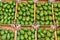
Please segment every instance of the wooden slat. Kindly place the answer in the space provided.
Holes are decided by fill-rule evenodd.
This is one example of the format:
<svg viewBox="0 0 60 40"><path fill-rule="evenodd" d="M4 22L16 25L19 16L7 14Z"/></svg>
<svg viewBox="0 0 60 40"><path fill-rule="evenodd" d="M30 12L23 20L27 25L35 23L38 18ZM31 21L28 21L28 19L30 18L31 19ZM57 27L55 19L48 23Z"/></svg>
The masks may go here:
<svg viewBox="0 0 60 40"><path fill-rule="evenodd" d="M47 0L38 0L41 1L49 1Z"/></svg>
<svg viewBox="0 0 60 40"><path fill-rule="evenodd" d="M36 3L34 3L34 24L36 21Z"/></svg>
<svg viewBox="0 0 60 40"><path fill-rule="evenodd" d="M55 24L54 15L54 10L53 5L54 3L52 1L52 14L53 20L53 24Z"/></svg>

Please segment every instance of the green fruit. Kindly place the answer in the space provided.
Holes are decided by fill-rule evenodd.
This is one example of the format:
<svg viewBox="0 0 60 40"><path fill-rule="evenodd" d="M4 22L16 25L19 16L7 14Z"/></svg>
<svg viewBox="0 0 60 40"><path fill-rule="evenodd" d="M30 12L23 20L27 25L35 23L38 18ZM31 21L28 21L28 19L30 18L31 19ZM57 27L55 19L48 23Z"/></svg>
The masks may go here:
<svg viewBox="0 0 60 40"><path fill-rule="evenodd" d="M60 15L60 12L57 13Z"/></svg>
<svg viewBox="0 0 60 40"><path fill-rule="evenodd" d="M51 15L50 17L49 15L49 20L53 20Z"/></svg>
<svg viewBox="0 0 60 40"><path fill-rule="evenodd" d="M0 2L0 6L3 6L3 2Z"/></svg>
<svg viewBox="0 0 60 40"><path fill-rule="evenodd" d="M54 7L57 7L57 3L54 3Z"/></svg>
<svg viewBox="0 0 60 40"><path fill-rule="evenodd" d="M31 9L30 8L30 13L34 13L35 12Z"/></svg>
<svg viewBox="0 0 60 40"><path fill-rule="evenodd" d="M21 32L19 33L24 34L24 31L22 30L19 31Z"/></svg>
<svg viewBox="0 0 60 40"><path fill-rule="evenodd" d="M18 11L21 10L20 6L19 8L18 6Z"/></svg>
<svg viewBox="0 0 60 40"><path fill-rule="evenodd" d="M56 19L59 21L60 21L60 18Z"/></svg>
<svg viewBox="0 0 60 40"><path fill-rule="evenodd" d="M33 40L35 37L35 35L33 33L31 37Z"/></svg>
<svg viewBox="0 0 60 40"><path fill-rule="evenodd" d="M48 15L48 14L45 10L44 13L45 16Z"/></svg>
<svg viewBox="0 0 60 40"><path fill-rule="evenodd" d="M12 11L12 9L9 9L10 14Z"/></svg>
<svg viewBox="0 0 60 40"><path fill-rule="evenodd" d="M28 11L30 9L27 7L25 7L26 11Z"/></svg>
<svg viewBox="0 0 60 40"><path fill-rule="evenodd" d="M28 4L32 5L33 3L33 1L28 1Z"/></svg>
<svg viewBox="0 0 60 40"><path fill-rule="evenodd" d="M36 13L39 14L40 12L41 11L37 10Z"/></svg>
<svg viewBox="0 0 60 40"><path fill-rule="evenodd" d="M47 5L52 6L52 3L50 2L47 3L49 4Z"/></svg>
<svg viewBox="0 0 60 40"><path fill-rule="evenodd" d="M41 20L44 21L44 17L41 17Z"/></svg>
<svg viewBox="0 0 60 40"><path fill-rule="evenodd" d="M49 18L48 17L48 16L44 17L44 18L47 22Z"/></svg>
<svg viewBox="0 0 60 40"><path fill-rule="evenodd" d="M18 20L15 21L17 22L15 23L20 24L20 21Z"/></svg>
<svg viewBox="0 0 60 40"><path fill-rule="evenodd" d="M27 17L26 21L29 21L30 19L30 17Z"/></svg>
<svg viewBox="0 0 60 40"><path fill-rule="evenodd" d="M40 24L40 22L38 21L36 21L36 24Z"/></svg>
<svg viewBox="0 0 60 40"><path fill-rule="evenodd" d="M54 8L54 11L57 12L58 12L58 8Z"/></svg>
<svg viewBox="0 0 60 40"><path fill-rule="evenodd" d="M34 9L34 5L31 5L31 9Z"/></svg>
<svg viewBox="0 0 60 40"><path fill-rule="evenodd" d="M19 7L23 7L23 4L21 3L19 3Z"/></svg>
<svg viewBox="0 0 60 40"><path fill-rule="evenodd" d="M4 34L4 30L2 30L1 33L2 36Z"/></svg>
<svg viewBox="0 0 60 40"><path fill-rule="evenodd" d="M10 38L10 34L7 34L7 39L9 40Z"/></svg>
<svg viewBox="0 0 60 40"><path fill-rule="evenodd" d="M51 25L54 23L50 22L50 26Z"/></svg>
<svg viewBox="0 0 60 40"><path fill-rule="evenodd" d="M22 15L22 11L21 11L17 14Z"/></svg>
<svg viewBox="0 0 60 40"><path fill-rule="evenodd" d="M32 23L30 20L29 22L30 26Z"/></svg>
<svg viewBox="0 0 60 40"><path fill-rule="evenodd" d="M38 29L38 33L42 32L42 30L44 29L40 28Z"/></svg>
<svg viewBox="0 0 60 40"><path fill-rule="evenodd" d="M29 35L28 40L31 40L31 37Z"/></svg>
<svg viewBox="0 0 60 40"><path fill-rule="evenodd" d="M33 28L30 29L32 33L35 33L35 29Z"/></svg>
<svg viewBox="0 0 60 40"><path fill-rule="evenodd" d="M20 40L20 37L18 35L17 40Z"/></svg>
<svg viewBox="0 0 60 40"><path fill-rule="evenodd" d="M7 8L8 10L10 7L10 5L8 5Z"/></svg>
<svg viewBox="0 0 60 40"><path fill-rule="evenodd" d="M24 19L23 17L22 21L26 21L25 17Z"/></svg>
<svg viewBox="0 0 60 40"><path fill-rule="evenodd" d="M42 38L41 37L39 33L38 35L38 39Z"/></svg>
<svg viewBox="0 0 60 40"><path fill-rule="evenodd" d="M30 16L28 15L32 14L28 11L26 13L26 15Z"/></svg>
<svg viewBox="0 0 60 40"><path fill-rule="evenodd" d="M60 37L58 37L58 40L60 40Z"/></svg>
<svg viewBox="0 0 60 40"><path fill-rule="evenodd" d="M48 6L48 2L45 2L44 5L47 6Z"/></svg>
<svg viewBox="0 0 60 40"><path fill-rule="evenodd" d="M60 8L60 3L58 3L58 8Z"/></svg>
<svg viewBox="0 0 60 40"><path fill-rule="evenodd" d="M28 36L25 32L24 37L26 39L28 39Z"/></svg>
<svg viewBox="0 0 60 40"><path fill-rule="evenodd" d="M50 40L50 38L49 37L45 37L45 40Z"/></svg>
<svg viewBox="0 0 60 40"><path fill-rule="evenodd" d="M32 34L31 31L28 31L28 35L30 36Z"/></svg>
<svg viewBox="0 0 60 40"><path fill-rule="evenodd" d="M45 6L42 7L44 8L42 9L47 10L47 7Z"/></svg>
<svg viewBox="0 0 60 40"><path fill-rule="evenodd" d="M44 38L46 36L42 33L40 33L41 37Z"/></svg>
<svg viewBox="0 0 60 40"><path fill-rule="evenodd" d="M51 33L53 33L55 31L51 29L51 30L48 31Z"/></svg>
<svg viewBox="0 0 60 40"><path fill-rule="evenodd" d="M43 16L44 15L42 10L40 13L40 16Z"/></svg>
<svg viewBox="0 0 60 40"><path fill-rule="evenodd" d="M21 9L23 13L24 12L27 10L24 8Z"/></svg>
<svg viewBox="0 0 60 40"><path fill-rule="evenodd" d="M47 21L46 20L45 25L49 25L49 21Z"/></svg>
<svg viewBox="0 0 60 40"><path fill-rule="evenodd" d="M29 4L27 4L27 7L30 8L32 6Z"/></svg>
<svg viewBox="0 0 60 40"><path fill-rule="evenodd" d="M22 34L20 37L21 40L24 40L24 36Z"/></svg>
<svg viewBox="0 0 60 40"><path fill-rule="evenodd" d="M36 6L38 7L42 7L41 6L40 2L37 2Z"/></svg>
<svg viewBox="0 0 60 40"><path fill-rule="evenodd" d="M57 32L57 35L60 35L59 29Z"/></svg>
<svg viewBox="0 0 60 40"><path fill-rule="evenodd" d="M30 21L33 22L34 20L35 19L31 18Z"/></svg>
<svg viewBox="0 0 60 40"><path fill-rule="evenodd" d="M45 28L43 32L45 35L47 32L47 30Z"/></svg>
<svg viewBox="0 0 60 40"><path fill-rule="evenodd" d="M25 6L26 6L26 2L22 2L22 5Z"/></svg>
<svg viewBox="0 0 60 40"><path fill-rule="evenodd" d="M11 35L11 38L15 37L14 36L13 32Z"/></svg>
<svg viewBox="0 0 60 40"><path fill-rule="evenodd" d="M53 35L49 32L47 32L47 36L50 37Z"/></svg>
<svg viewBox="0 0 60 40"><path fill-rule="evenodd" d="M28 25L28 22L26 20L25 25Z"/></svg>
<svg viewBox="0 0 60 40"><path fill-rule="evenodd" d="M2 37L2 39L6 39L6 35L7 36L5 33Z"/></svg>
<svg viewBox="0 0 60 40"><path fill-rule="evenodd" d="M44 22L42 21L39 22L41 23L39 24L44 25Z"/></svg>
<svg viewBox="0 0 60 40"><path fill-rule="evenodd" d="M39 18L41 17L37 16L37 20L41 19Z"/></svg>
<svg viewBox="0 0 60 40"><path fill-rule="evenodd" d="M49 8L47 9L52 10L52 7L50 6L47 7Z"/></svg>
<svg viewBox="0 0 60 40"><path fill-rule="evenodd" d="M39 10L43 10L42 6L41 8L40 6Z"/></svg>
<svg viewBox="0 0 60 40"><path fill-rule="evenodd" d="M58 13L57 12L53 13L56 15L54 16L58 16Z"/></svg>
<svg viewBox="0 0 60 40"><path fill-rule="evenodd" d="M59 24L58 20L56 20L56 24Z"/></svg>

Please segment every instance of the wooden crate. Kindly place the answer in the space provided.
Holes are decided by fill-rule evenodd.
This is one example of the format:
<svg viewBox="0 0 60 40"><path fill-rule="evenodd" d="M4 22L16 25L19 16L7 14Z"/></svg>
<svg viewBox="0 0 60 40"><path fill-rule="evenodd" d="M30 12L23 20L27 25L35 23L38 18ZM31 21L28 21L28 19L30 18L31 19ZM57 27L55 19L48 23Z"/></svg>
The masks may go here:
<svg viewBox="0 0 60 40"><path fill-rule="evenodd" d="M57 37L56 30L50 27L41 27L43 26L39 27L40 28L48 30L53 30L54 31L53 35L54 33L54 40L57 40ZM38 28L37 31L38 32ZM38 38L36 39L38 40ZM37 33L37 34L38 34L39 33ZM43 40L44 40L44 39L43 38Z"/></svg>
<svg viewBox="0 0 60 40"><path fill-rule="evenodd" d="M7 25L7 26L15 24L15 19L16 17L15 16L17 15L15 14L16 13L16 9L15 9L15 13L14 13L14 20L12 21L13 23L12 24L0 24L2 26L2 25ZM11 0L1 0L2 2L10 2ZM16 3L16 1L15 0L13 0ZM16 8L16 7L15 7Z"/></svg>
<svg viewBox="0 0 60 40"><path fill-rule="evenodd" d="M0 26L0 28L7 30L10 30L14 32L14 40L16 40L16 32L15 34L16 28L9 26L5 25L7 26Z"/></svg>

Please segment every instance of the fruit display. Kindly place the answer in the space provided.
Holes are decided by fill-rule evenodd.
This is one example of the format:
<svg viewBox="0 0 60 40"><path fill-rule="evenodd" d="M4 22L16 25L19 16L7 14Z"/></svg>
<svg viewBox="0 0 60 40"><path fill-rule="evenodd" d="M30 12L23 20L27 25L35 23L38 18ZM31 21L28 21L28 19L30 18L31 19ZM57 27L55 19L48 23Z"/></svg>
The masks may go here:
<svg viewBox="0 0 60 40"><path fill-rule="evenodd" d="M41 28L38 28L38 35L37 33L38 37L37 36L38 40L54 40L54 30L50 29L49 30Z"/></svg>
<svg viewBox="0 0 60 40"><path fill-rule="evenodd" d="M49 25L53 24L52 21L53 20L52 17L52 3L50 2L37 2L36 5L36 24L45 25Z"/></svg>
<svg viewBox="0 0 60 40"><path fill-rule="evenodd" d="M0 2L0 24L12 24L14 20L15 7L15 2L13 1L9 1L11 2Z"/></svg>
<svg viewBox="0 0 60 40"><path fill-rule="evenodd" d="M0 29L0 40L14 40L14 32L12 30L8 30L1 28Z"/></svg>
<svg viewBox="0 0 60 40"><path fill-rule="evenodd" d="M57 28L57 40L60 40L60 28Z"/></svg>
<svg viewBox="0 0 60 40"><path fill-rule="evenodd" d="M31 25L34 21L34 3L31 1L27 1L29 2L20 2L18 5L18 11L16 23L18 24L25 25Z"/></svg>
<svg viewBox="0 0 60 40"><path fill-rule="evenodd" d="M35 40L35 29L33 28L29 28L29 29L24 27L24 28L19 29L17 32L18 32L17 35L17 40Z"/></svg>
<svg viewBox="0 0 60 40"><path fill-rule="evenodd" d="M54 5L54 19L56 23L56 24L60 24L60 3L59 2L55 2Z"/></svg>

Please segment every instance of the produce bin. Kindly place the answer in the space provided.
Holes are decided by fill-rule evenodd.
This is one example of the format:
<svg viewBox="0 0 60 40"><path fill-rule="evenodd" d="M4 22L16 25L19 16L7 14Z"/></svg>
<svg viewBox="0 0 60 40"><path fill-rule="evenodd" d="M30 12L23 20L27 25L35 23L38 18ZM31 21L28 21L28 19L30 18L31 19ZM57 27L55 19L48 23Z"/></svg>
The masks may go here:
<svg viewBox="0 0 60 40"><path fill-rule="evenodd" d="M35 40L35 32L36 30L32 27L28 27L24 26L26 27L21 27L17 29L17 40Z"/></svg>
<svg viewBox="0 0 60 40"><path fill-rule="evenodd" d="M46 2L42 1L40 1L36 3L36 24L47 26L45 25L49 26L47 25L53 25L54 21L53 23L53 18L52 7L52 3L50 2L44 1Z"/></svg>
<svg viewBox="0 0 60 40"><path fill-rule="evenodd" d="M16 40L15 37L15 31L16 29L12 27L8 26L0 26L0 40Z"/></svg>
<svg viewBox="0 0 60 40"><path fill-rule="evenodd" d="M3 0L1 1L0 2L0 24L5 24L3 25L7 24L7 25L11 24L15 24L15 11L16 7L15 9L16 3L15 1L7 0Z"/></svg>
<svg viewBox="0 0 60 40"><path fill-rule="evenodd" d="M38 28L37 31L37 40L56 40L55 36L56 38L55 33L54 29L53 29L50 27L42 27L42 26Z"/></svg>
<svg viewBox="0 0 60 40"><path fill-rule="evenodd" d="M34 22L34 2L32 1L26 1L20 0L22 1L18 3L17 11L16 18L16 24L18 24L28 26L32 25Z"/></svg>

